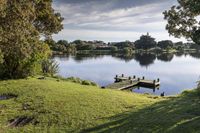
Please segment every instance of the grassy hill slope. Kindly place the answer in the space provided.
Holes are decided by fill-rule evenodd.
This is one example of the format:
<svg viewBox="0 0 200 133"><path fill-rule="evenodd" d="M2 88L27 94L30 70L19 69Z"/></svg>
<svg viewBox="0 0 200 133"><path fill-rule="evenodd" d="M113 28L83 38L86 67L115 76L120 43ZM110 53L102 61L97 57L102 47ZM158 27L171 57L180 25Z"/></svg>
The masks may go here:
<svg viewBox="0 0 200 133"><path fill-rule="evenodd" d="M33 78L25 80L16 80L0 81L0 96L12 96L13 98L5 100L0 100L0 131L7 132L129 132L175 132L180 131L185 132L192 131L196 132L200 131L200 126L198 126L200 121L200 98L197 90L186 92L180 96L168 98L163 98L126 92L100 89L94 86L87 86L65 81L59 81L49 78L44 80L40 80Z"/></svg>

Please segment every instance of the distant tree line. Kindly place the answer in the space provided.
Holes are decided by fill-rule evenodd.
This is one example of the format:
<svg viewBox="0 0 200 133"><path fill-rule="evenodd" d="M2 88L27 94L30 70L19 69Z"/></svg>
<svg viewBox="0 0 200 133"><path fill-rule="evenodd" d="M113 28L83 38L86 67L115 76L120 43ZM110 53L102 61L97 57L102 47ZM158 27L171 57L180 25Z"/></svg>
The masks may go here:
<svg viewBox="0 0 200 133"><path fill-rule="evenodd" d="M156 43L155 38L151 37L148 32L147 35L142 35L139 39L134 42L127 41L121 42L112 42L106 43L102 41L88 41L76 40L72 42L69 42L65 40L60 40L56 42L53 40L47 40L45 41L55 53L61 52L62 53L75 53L78 51L108 51L112 53L131 53L135 50L148 50L153 49L162 51L163 50L167 51L172 49L177 50L193 49L200 50L200 46L194 43L189 43L177 42L175 43L170 40L165 40L157 42Z"/></svg>

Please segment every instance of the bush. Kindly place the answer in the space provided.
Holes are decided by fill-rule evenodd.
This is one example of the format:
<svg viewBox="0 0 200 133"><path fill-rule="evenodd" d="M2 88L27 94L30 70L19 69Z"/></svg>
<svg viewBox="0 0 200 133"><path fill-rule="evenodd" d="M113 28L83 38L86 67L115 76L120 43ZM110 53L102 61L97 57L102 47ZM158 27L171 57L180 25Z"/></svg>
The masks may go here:
<svg viewBox="0 0 200 133"><path fill-rule="evenodd" d="M70 81L76 83L80 83L81 85L82 81L80 78L70 77L65 80Z"/></svg>
<svg viewBox="0 0 200 133"><path fill-rule="evenodd" d="M98 86L95 82L91 82L91 85L94 86Z"/></svg>
<svg viewBox="0 0 200 133"><path fill-rule="evenodd" d="M94 82L86 80L81 80L80 78L70 77L64 80L70 81L76 83L82 84L83 85L87 85L96 86L98 85Z"/></svg>
<svg viewBox="0 0 200 133"><path fill-rule="evenodd" d="M83 80L82 83L82 85L91 85L91 82L86 80Z"/></svg>
<svg viewBox="0 0 200 133"><path fill-rule="evenodd" d="M58 73L59 69L59 64L53 60L47 59L49 60L43 60L41 66L42 64L42 73L45 75L49 75L53 77L54 75Z"/></svg>

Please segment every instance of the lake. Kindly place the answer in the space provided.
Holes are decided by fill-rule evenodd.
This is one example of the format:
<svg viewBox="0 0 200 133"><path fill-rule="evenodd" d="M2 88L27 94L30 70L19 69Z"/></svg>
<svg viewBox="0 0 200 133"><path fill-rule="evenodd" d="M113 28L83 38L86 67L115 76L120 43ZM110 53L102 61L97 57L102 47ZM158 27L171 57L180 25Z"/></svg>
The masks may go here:
<svg viewBox="0 0 200 133"><path fill-rule="evenodd" d="M85 80L89 80L93 81L97 83L101 86L104 86L114 82L114 78L118 73L118 75L125 74L125 76L131 76L135 75L138 77L142 78L144 75L146 79L150 79L154 80L155 79L160 78L161 82L161 86L158 89L144 88L143 87L130 89L130 91L141 93L148 93L152 94L159 95L163 92L167 95L172 95L179 94L183 91L187 89L192 89L197 86L197 81L199 80L200 72L200 53L188 53L166 54L144 53L128 55L90 55L62 56L54 56L54 59L58 62L60 67L59 74L64 77L78 77Z"/></svg>

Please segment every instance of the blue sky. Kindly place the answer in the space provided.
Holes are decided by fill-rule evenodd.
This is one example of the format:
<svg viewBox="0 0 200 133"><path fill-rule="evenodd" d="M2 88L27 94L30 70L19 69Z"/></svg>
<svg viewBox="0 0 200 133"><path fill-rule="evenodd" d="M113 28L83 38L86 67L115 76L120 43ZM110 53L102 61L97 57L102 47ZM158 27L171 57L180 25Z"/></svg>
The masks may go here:
<svg viewBox="0 0 200 133"><path fill-rule="evenodd" d="M184 39L177 39L170 37L168 33L165 29L166 22L163 18L162 12L168 9L172 6L176 4L176 0L54 0L53 6L56 11L60 12L65 19L63 22L65 28L58 34L53 36L55 40L63 39L71 41L79 39L84 40L101 40L107 42L125 41L126 40L134 41L138 39L142 34L146 34L148 32L154 37L155 37L157 41L161 40L170 39L174 41L179 41Z"/></svg>

